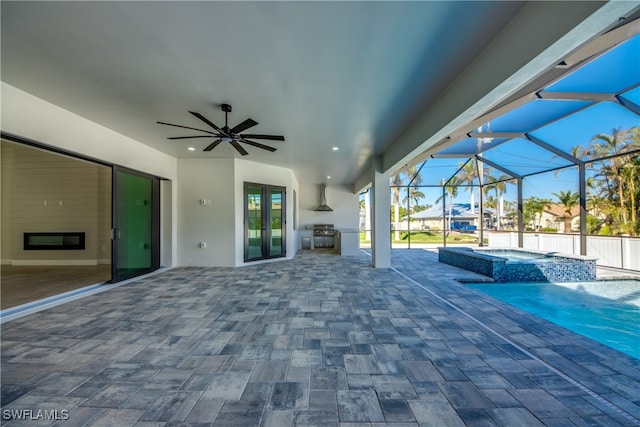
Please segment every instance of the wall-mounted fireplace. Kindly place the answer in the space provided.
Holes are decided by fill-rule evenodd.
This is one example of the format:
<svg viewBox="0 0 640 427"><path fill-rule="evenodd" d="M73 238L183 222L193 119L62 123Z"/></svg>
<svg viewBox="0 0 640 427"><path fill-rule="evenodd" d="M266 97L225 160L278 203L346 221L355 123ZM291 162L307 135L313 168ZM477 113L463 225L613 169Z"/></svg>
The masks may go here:
<svg viewBox="0 0 640 427"><path fill-rule="evenodd" d="M24 250L85 250L85 232L24 232Z"/></svg>

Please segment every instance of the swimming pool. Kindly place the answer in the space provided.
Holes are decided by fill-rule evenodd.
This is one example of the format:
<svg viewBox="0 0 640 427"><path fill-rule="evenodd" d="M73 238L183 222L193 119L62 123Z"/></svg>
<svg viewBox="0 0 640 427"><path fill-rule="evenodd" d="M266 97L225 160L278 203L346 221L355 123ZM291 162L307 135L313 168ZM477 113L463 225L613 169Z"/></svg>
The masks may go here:
<svg viewBox="0 0 640 427"><path fill-rule="evenodd" d="M620 281L607 281L564 283L525 282L521 283L474 283L465 285L533 314L636 358L640 360L640 285L640 280L624 280Z"/></svg>

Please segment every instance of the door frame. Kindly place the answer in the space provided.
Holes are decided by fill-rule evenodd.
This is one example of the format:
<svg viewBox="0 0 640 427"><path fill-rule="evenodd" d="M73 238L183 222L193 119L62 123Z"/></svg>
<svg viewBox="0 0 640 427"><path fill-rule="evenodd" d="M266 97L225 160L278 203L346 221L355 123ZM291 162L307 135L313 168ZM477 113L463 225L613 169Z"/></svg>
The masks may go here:
<svg viewBox="0 0 640 427"><path fill-rule="evenodd" d="M112 221L111 234L112 246L111 251L112 255L111 264L111 284L154 271L160 268L160 179L155 176L117 165L112 165ZM118 274L119 261L117 241L123 237L120 234L120 220L118 211L119 206L118 203L120 192L117 176L119 172L150 179L151 183L151 248L151 263L149 268L138 270L128 274Z"/></svg>
<svg viewBox="0 0 640 427"><path fill-rule="evenodd" d="M286 187L245 181L243 187L243 211L244 245L243 249L244 257L244 262L250 262L276 258L286 257L286 227L287 223L286 216ZM262 193L261 215L262 225L262 250L263 256L259 258L249 258L249 222L248 218L249 210L247 192L249 187L257 187L261 189ZM270 192L273 188L282 192L283 198L281 204L281 215L282 219L281 228L281 234L282 250L280 254L276 255L270 255L269 251L271 238L271 227L266 225L271 223L271 208Z"/></svg>

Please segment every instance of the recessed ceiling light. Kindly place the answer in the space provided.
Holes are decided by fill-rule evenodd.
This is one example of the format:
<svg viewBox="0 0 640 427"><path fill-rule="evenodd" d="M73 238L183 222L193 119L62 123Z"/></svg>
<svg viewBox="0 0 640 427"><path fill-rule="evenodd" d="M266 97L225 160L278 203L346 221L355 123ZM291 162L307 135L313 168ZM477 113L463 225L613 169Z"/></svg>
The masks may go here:
<svg viewBox="0 0 640 427"><path fill-rule="evenodd" d="M333 147L332 148L333 151L338 151L340 148L336 146L335 146Z"/></svg>
<svg viewBox="0 0 640 427"><path fill-rule="evenodd" d="M187 149L190 151L196 151L196 148L194 147L188 147Z"/></svg>
<svg viewBox="0 0 640 427"><path fill-rule="evenodd" d="M327 179L331 179L331 176L327 176Z"/></svg>

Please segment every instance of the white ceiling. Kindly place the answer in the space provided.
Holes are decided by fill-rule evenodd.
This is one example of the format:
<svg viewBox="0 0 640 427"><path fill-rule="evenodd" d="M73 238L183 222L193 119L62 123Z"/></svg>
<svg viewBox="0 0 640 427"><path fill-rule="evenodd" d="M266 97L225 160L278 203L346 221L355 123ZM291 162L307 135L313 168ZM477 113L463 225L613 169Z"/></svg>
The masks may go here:
<svg viewBox="0 0 640 427"><path fill-rule="evenodd" d="M2 2L2 80L19 88L159 150L178 157L220 157L239 156L229 144L221 145L208 154L201 151L210 140L170 141L166 137L194 134L156 124L161 121L207 129L205 125L187 112L195 110L220 126L225 120L219 105L226 102L234 106L228 122L233 126L249 117L259 122L250 133L283 134L287 141L273 143L279 150L272 153L248 146L248 159L292 168L301 182L318 183L331 176L331 183L352 183L360 175L372 153L380 154L396 134L474 58L520 7L518 3L398 2L86 2ZM200 149L196 153L185 150L190 144Z"/></svg>
<svg viewBox="0 0 640 427"><path fill-rule="evenodd" d="M291 168L302 183L328 183L351 184L363 173L373 154L382 154L406 128L459 76L521 9L523 4L514 2L40 2L2 2L2 81L175 157L240 157L230 145L222 144L208 154L200 150L212 141L205 139L170 141L166 137L194 134L155 123L161 121L206 129L206 125L187 112L197 111L218 125L224 124L224 114L219 107L224 102L234 106L229 118L230 127L250 117L260 123L248 132L285 135L286 142L260 141L279 148L273 153L245 145L250 160ZM196 152L186 151L190 144L198 148Z"/></svg>

